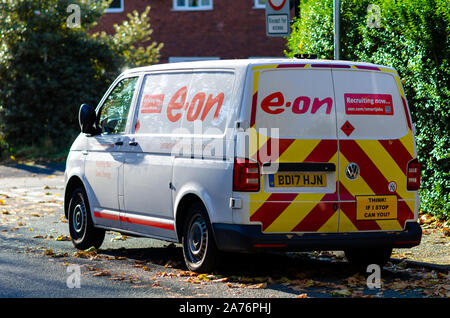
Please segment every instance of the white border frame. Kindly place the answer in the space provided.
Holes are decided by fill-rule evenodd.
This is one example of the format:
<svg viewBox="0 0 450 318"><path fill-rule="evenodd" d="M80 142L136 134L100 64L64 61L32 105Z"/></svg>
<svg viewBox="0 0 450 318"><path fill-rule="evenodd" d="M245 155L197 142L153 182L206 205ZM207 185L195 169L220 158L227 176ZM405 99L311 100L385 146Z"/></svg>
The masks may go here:
<svg viewBox="0 0 450 318"><path fill-rule="evenodd" d="M120 8L107 8L105 11L105 13L120 13L124 12L124 0L120 0Z"/></svg>
<svg viewBox="0 0 450 318"><path fill-rule="evenodd" d="M266 5L267 4L261 4L257 2L259 2L258 0L254 0L254 4L253 8L256 9L265 9Z"/></svg>
<svg viewBox="0 0 450 318"><path fill-rule="evenodd" d="M208 11L213 10L214 5L213 1L215 0L210 0L210 4L209 6L201 5L201 3L199 7L189 7L187 3L188 0L184 0L186 1L186 5L184 6L178 6L177 4L177 0L173 0L172 9L172 11ZM200 1L202 0L198 0Z"/></svg>
<svg viewBox="0 0 450 318"><path fill-rule="evenodd" d="M183 56L172 56L168 58L168 63L173 63L188 62L201 61L216 60L220 60L220 57L201 57Z"/></svg>

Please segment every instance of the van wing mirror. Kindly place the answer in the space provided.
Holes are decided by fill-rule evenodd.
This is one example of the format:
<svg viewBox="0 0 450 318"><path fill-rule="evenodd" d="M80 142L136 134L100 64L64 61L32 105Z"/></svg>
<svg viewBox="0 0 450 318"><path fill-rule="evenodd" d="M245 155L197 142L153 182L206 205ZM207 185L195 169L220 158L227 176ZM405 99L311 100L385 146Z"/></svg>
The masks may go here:
<svg viewBox="0 0 450 318"><path fill-rule="evenodd" d="M79 112L79 123L81 130L82 133L84 133L93 135L97 133L97 129L95 127L96 117L96 113L94 108L90 105L86 104L82 104L80 107Z"/></svg>

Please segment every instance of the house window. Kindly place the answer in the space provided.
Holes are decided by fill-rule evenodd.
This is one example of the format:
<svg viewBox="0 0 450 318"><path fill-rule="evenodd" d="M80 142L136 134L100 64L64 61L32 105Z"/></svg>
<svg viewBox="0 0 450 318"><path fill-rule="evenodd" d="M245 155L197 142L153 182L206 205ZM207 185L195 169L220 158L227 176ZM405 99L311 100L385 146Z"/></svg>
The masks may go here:
<svg viewBox="0 0 450 318"><path fill-rule="evenodd" d="M123 12L124 10L124 0L113 0L110 5L109 8L106 9L106 13L112 13Z"/></svg>
<svg viewBox="0 0 450 318"><path fill-rule="evenodd" d="M181 11L188 10L212 10L213 8L213 0L173 0L173 9L176 10L183 10Z"/></svg>
<svg viewBox="0 0 450 318"><path fill-rule="evenodd" d="M254 8L260 8L264 9L266 5L266 0L254 0Z"/></svg>

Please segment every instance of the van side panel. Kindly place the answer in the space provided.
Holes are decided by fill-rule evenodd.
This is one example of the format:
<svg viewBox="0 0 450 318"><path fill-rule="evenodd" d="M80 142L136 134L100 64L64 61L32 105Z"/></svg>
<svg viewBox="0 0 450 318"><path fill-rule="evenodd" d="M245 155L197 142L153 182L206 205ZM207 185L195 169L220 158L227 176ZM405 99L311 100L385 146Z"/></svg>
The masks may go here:
<svg viewBox="0 0 450 318"><path fill-rule="evenodd" d="M238 111L235 86L238 71L232 68L222 69L193 69L150 72L145 74L141 92L137 104L134 120L129 138L135 143L135 147L128 147L124 181L125 185L124 204L125 210L124 215L133 218L146 218L153 222L145 224L127 223L127 230L134 232L173 240L177 237L176 222L178 204L185 195L196 195L205 206L212 222L232 222L229 201L231 194L233 160L226 160L233 141L231 136Z"/></svg>

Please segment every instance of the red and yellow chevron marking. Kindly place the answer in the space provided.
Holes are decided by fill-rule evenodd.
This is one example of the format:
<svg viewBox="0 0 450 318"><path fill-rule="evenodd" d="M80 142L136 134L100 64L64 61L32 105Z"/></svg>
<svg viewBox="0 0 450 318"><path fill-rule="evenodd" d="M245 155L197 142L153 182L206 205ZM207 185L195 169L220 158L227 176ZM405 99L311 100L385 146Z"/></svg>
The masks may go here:
<svg viewBox="0 0 450 318"><path fill-rule="evenodd" d="M415 202L415 194L406 190L406 175L407 163L414 158L414 147L411 130L407 135L400 139L390 140L340 140L340 154L339 158L340 166L340 175L339 194L341 202L340 224L339 231L376 230L399 230L403 228L406 220L414 218ZM356 207L354 196L359 195L384 195L395 194L398 198L398 220L356 221L355 216ZM359 164L361 174L359 178L352 181L344 177L344 170L350 161ZM388 191L388 184L392 181L396 183L398 189L393 193Z"/></svg>
<svg viewBox="0 0 450 318"><path fill-rule="evenodd" d="M334 206L338 204L337 190L333 193L266 193L263 191L250 195L250 221L261 222L263 231L268 232L336 232L338 224L338 211L335 211ZM277 162L328 162L333 163L338 167L338 155L337 140L283 139L279 139L278 142L280 146L279 155ZM273 139L270 138L261 146L260 151L266 151ZM253 155L253 158L259 161L259 151ZM261 176L261 184L264 178Z"/></svg>
<svg viewBox="0 0 450 318"><path fill-rule="evenodd" d="M387 230L400 230L404 228L405 221L414 218L415 202L415 193L406 191L406 171L407 163L414 157L414 148L411 131L401 139L387 140L340 140L338 153L338 140L304 140L279 139L280 149L278 162L330 162L339 167L336 193L266 193L262 191L250 195L250 221L262 223L263 232L337 232ZM356 220L356 195L388 195L395 194L398 198L398 220L360 221ZM360 166L361 176L355 180L350 180L345 177L345 167L351 162L355 162ZM397 186L396 192L389 192L388 185L393 180ZM260 149L266 148L271 141L270 137ZM253 155L253 159L258 159L258 152ZM335 211L335 204L339 204L339 210ZM261 184L265 179L261 177Z"/></svg>
<svg viewBox="0 0 450 318"><path fill-rule="evenodd" d="M264 179L261 175L261 192L250 194L250 222L260 222L265 233L314 232L340 232L390 230L400 230L404 228L405 221L414 218L415 204L415 193L406 191L406 175L407 163L415 157L415 148L411 128L411 123L402 87L397 74L393 70L374 67L353 65L350 67L390 72L394 73L402 97L409 128L408 134L399 139L381 140L276 139L270 138L252 131L257 142L252 144L250 150L251 158L261 163L261 154L272 154L272 143L279 146L278 153L277 162L326 162L333 163L338 167L335 193L264 193ZM364 221L356 220L356 195L391 195L398 195L398 220L374 220ZM266 65L253 67L254 79L251 119L251 127L254 128L256 113L259 76L261 70L285 67L312 67L316 65L300 64ZM344 170L351 161L360 165L361 176L355 180L346 179ZM388 184L393 181L397 184L397 192L389 192ZM317 67L332 67L322 64ZM260 145L259 149L255 144ZM340 65L335 67L345 67Z"/></svg>

